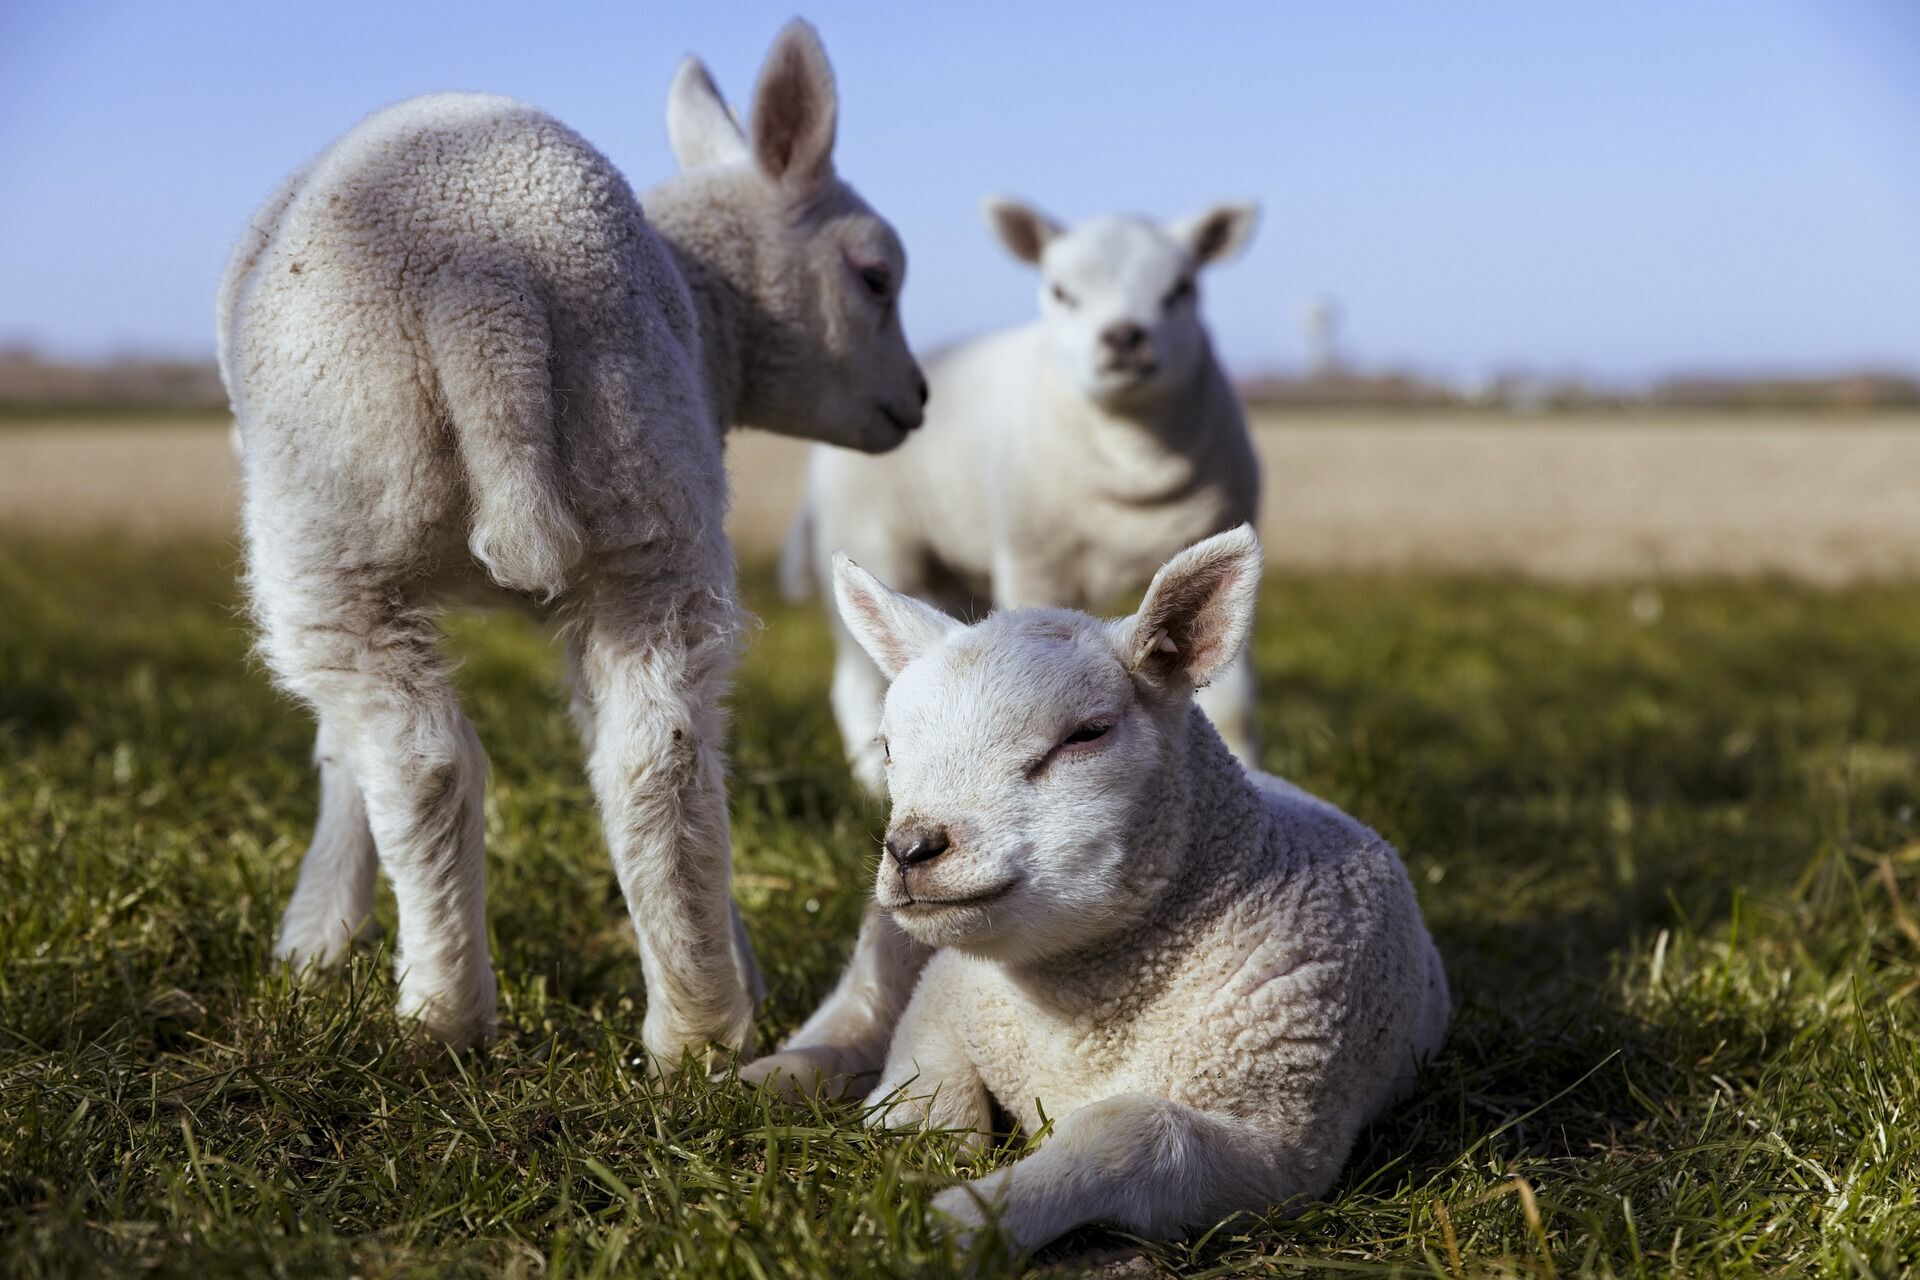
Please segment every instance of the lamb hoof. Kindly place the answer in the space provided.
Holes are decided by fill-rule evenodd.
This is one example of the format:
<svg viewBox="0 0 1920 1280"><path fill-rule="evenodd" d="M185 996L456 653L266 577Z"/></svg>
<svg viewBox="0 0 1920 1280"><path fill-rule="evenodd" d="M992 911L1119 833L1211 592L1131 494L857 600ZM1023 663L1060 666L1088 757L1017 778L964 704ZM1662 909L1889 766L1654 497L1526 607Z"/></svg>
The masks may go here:
<svg viewBox="0 0 1920 1280"><path fill-rule="evenodd" d="M801 1049L783 1051L756 1060L741 1068L738 1078L745 1084L767 1087L784 1099L797 1102L809 1099L838 1100L863 1094L872 1084L875 1073L848 1072L840 1068L838 1052L830 1049Z"/></svg>
<svg viewBox="0 0 1920 1280"><path fill-rule="evenodd" d="M439 1043L460 1052L483 1047L493 1039L497 1028L497 1018L494 985L490 973L483 992L458 1000L443 996L423 1001L407 1000L403 992L399 1013L403 1021L408 1022L419 1039Z"/></svg>
<svg viewBox="0 0 1920 1280"><path fill-rule="evenodd" d="M304 922L284 921L272 951L273 959L286 963L299 977L308 978L340 966L354 949L371 949L382 940L385 932L369 919L354 929L338 923L315 926Z"/></svg>
<svg viewBox="0 0 1920 1280"><path fill-rule="evenodd" d="M951 1242L957 1256L966 1257L973 1254L983 1239L991 1230L991 1219L980 1195L971 1184L963 1183L939 1192L932 1201L929 1216L929 1225L936 1237Z"/></svg>
<svg viewBox="0 0 1920 1280"><path fill-rule="evenodd" d="M421 982L419 972L406 970L403 959L396 1013L418 1038L442 1044L454 1050L474 1050L492 1040L497 1022L497 987L493 981L492 965L478 962L466 976L451 972L439 983Z"/></svg>
<svg viewBox="0 0 1920 1280"><path fill-rule="evenodd" d="M696 1065L710 1076L723 1069L730 1060L751 1058L753 1041L753 1003L743 992L737 1008L709 1025L699 1025L677 1019L666 1007L651 1003L642 1025L641 1037L644 1048L648 1075L657 1077L677 1070L685 1058L691 1055Z"/></svg>

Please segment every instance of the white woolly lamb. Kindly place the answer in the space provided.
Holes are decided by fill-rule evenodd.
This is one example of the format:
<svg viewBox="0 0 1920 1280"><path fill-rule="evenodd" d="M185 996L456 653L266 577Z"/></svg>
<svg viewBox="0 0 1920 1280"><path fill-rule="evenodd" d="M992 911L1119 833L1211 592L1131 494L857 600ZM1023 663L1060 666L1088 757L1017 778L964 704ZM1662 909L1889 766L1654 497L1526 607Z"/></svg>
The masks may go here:
<svg viewBox="0 0 1920 1280"><path fill-rule="evenodd" d="M1240 653L1251 623L1260 561L1257 541L1242 527L1179 554L1158 573L1137 615L1112 623L1053 608L997 613L968 628L841 560L835 582L846 624L892 681L882 721L893 810L876 896L893 921L869 918L851 975L784 1053L753 1064L749 1076L803 1088L814 1070L847 1079L871 1069L903 992L912 989L869 1103L875 1122L963 1129L985 1140L995 1101L1031 1133L1049 1119L1055 1130L1036 1154L935 1200L964 1238L991 1219L1020 1251L1096 1220L1154 1236L1325 1193L1363 1126L1412 1086L1418 1064L1442 1044L1450 1012L1445 977L1400 858L1373 831L1277 778L1242 770L1190 697L1195 685Z"/></svg>
<svg viewBox="0 0 1920 1280"><path fill-rule="evenodd" d="M1040 267L1039 321L964 344L929 361L932 398L926 428L909 446L883 459L815 449L810 465L808 498L788 539L782 577L790 595L801 595L835 549L845 551L895 586L964 618L984 605L1092 608L1140 587L1169 556L1202 537L1256 518L1259 472L1239 401L1216 360L1199 314L1198 276L1203 267L1236 256L1251 237L1258 217L1252 205L1228 204L1164 225L1127 217L1099 217L1067 230L1038 210L1011 200L989 200L984 208L994 230L1017 258ZM834 710L855 775L873 792L882 790L885 775L874 736L884 689L882 676L837 623ZM1237 755L1258 764L1252 669L1240 660L1224 669L1199 700Z"/></svg>
<svg viewBox="0 0 1920 1280"><path fill-rule="evenodd" d="M397 890L400 1011L455 1045L486 1038L496 1015L484 911L483 753L450 684L433 610L448 593L492 585L566 625L576 678L575 708L606 833L638 939L649 998L641 1036L655 1061L748 1039L756 974L731 904L721 705L738 633L733 556L724 536L723 430L746 423L875 451L896 446L919 420L926 386L901 334L896 301L905 263L896 235L833 171L836 100L830 69L813 30L796 21L772 45L744 135L698 61L684 63L670 93L667 128L683 173L639 201L607 158L550 116L505 98L447 93L415 99L371 115L280 188L253 219L221 283L218 314L222 369L243 439L248 580L264 653L279 682L317 712L322 814L279 936L277 953L300 964L337 961L371 908L376 853Z"/></svg>

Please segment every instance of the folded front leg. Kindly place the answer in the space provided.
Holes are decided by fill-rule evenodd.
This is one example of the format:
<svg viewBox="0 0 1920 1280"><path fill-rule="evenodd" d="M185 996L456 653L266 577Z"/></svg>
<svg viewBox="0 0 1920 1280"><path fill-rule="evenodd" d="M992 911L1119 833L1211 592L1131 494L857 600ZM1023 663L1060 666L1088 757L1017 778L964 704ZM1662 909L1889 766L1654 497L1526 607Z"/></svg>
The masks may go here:
<svg viewBox="0 0 1920 1280"><path fill-rule="evenodd" d="M842 976L816 1012L776 1052L741 1068L740 1079L749 1083L767 1082L789 1096L818 1095L842 1099L871 1089L883 1065L894 1030L931 951L905 935L887 913L871 903L866 911L852 958Z"/></svg>
<svg viewBox="0 0 1920 1280"><path fill-rule="evenodd" d="M1076 1227L1102 1222L1147 1237L1167 1237L1187 1227L1211 1223L1240 1210L1254 1211L1323 1189L1339 1163L1324 1151L1296 1149L1273 1133L1235 1118L1200 1111L1164 1098L1129 1093L1098 1101L1066 1116L1036 1154L983 1178L947 1189L934 1199L934 1210L959 1245L966 1247L990 1223L1016 1252L1026 1253Z"/></svg>
<svg viewBox="0 0 1920 1280"><path fill-rule="evenodd" d="M867 1098L869 1126L879 1128L923 1128L964 1131L968 1153L983 1150L992 1137L992 1111L989 1093L948 1016L937 971L929 971L901 1019L878 1084Z"/></svg>

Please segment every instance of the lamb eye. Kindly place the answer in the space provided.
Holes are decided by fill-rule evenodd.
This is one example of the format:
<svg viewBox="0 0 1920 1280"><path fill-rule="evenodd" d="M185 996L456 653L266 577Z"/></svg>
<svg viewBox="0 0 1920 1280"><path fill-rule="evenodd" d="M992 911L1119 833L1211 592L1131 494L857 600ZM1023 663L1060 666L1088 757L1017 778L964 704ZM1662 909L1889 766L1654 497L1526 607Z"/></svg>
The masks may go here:
<svg viewBox="0 0 1920 1280"><path fill-rule="evenodd" d="M868 266L859 269L859 279L872 297L883 300L890 294L892 283L891 271L881 266Z"/></svg>
<svg viewBox="0 0 1920 1280"><path fill-rule="evenodd" d="M1193 280L1187 279L1179 282L1163 299L1163 308L1170 309L1193 295L1195 291Z"/></svg>
<svg viewBox="0 0 1920 1280"><path fill-rule="evenodd" d="M1077 745L1095 741L1105 736L1110 730L1111 726L1103 723L1089 723L1078 728L1065 739L1063 745Z"/></svg>
<svg viewBox="0 0 1920 1280"><path fill-rule="evenodd" d="M1077 300L1063 288L1056 283L1051 285L1051 292L1054 299L1061 304L1068 307L1077 306Z"/></svg>

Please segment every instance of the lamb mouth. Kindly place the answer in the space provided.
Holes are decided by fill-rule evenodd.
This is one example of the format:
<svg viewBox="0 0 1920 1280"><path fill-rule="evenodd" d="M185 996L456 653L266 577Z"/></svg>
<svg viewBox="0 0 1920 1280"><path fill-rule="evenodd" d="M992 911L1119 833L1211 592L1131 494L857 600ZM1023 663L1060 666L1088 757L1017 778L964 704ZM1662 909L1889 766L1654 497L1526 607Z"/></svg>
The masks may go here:
<svg viewBox="0 0 1920 1280"><path fill-rule="evenodd" d="M1020 882L1016 878L978 894L965 897L937 899L909 897L891 910L897 911L911 911L922 908L933 910L983 906L999 900L1008 895Z"/></svg>
<svg viewBox="0 0 1920 1280"><path fill-rule="evenodd" d="M879 404L878 410L888 423L904 434L909 433L916 429L922 424L923 418L918 416L904 416L898 413L886 404Z"/></svg>

